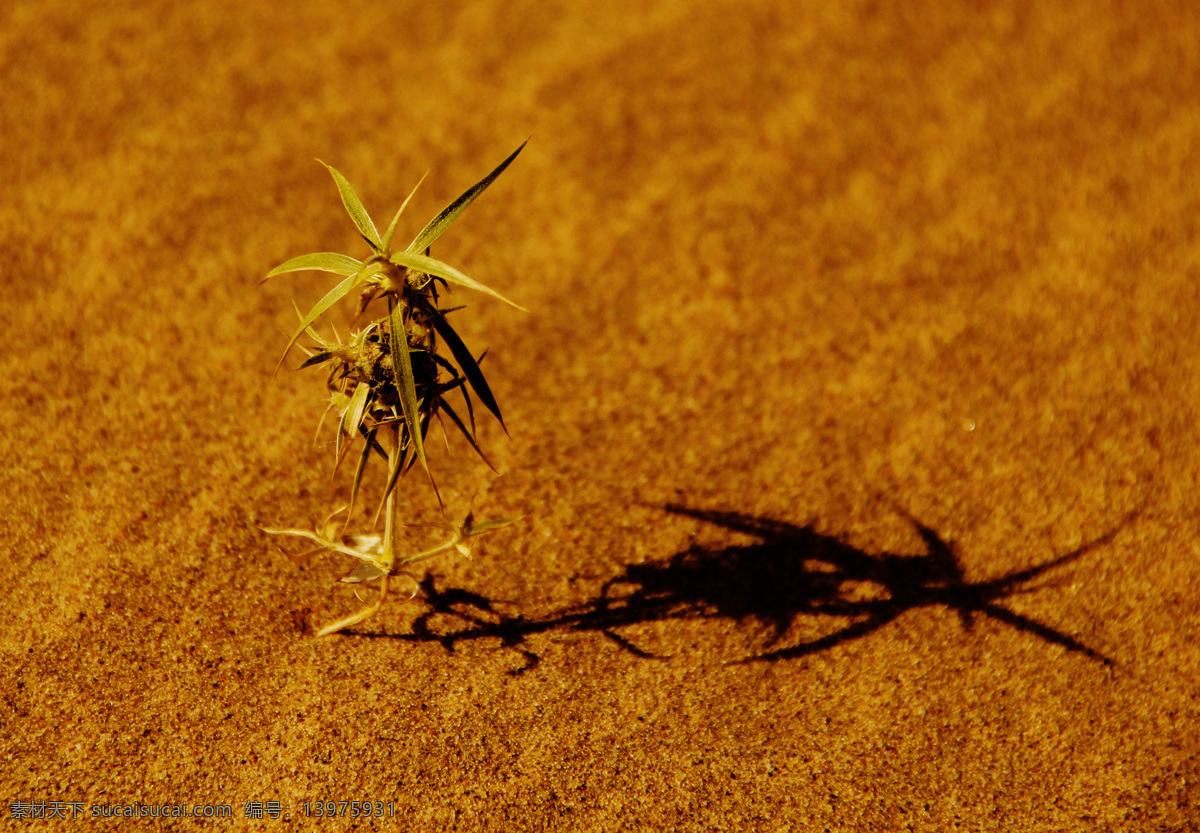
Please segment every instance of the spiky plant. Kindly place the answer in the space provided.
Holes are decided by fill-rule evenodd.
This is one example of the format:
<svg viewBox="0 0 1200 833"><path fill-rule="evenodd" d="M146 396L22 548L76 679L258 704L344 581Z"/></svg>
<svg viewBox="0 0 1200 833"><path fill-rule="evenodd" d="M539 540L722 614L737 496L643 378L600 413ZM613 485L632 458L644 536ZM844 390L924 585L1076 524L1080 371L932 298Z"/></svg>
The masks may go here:
<svg viewBox="0 0 1200 833"><path fill-rule="evenodd" d="M344 278L305 315L289 340L280 364L305 333L315 341L301 367L328 365L326 381L331 411L336 412L335 471L354 445L362 441L348 504L315 530L265 529L268 534L302 536L317 545L306 554L329 551L352 556L359 563L340 581L378 584L378 599L363 610L320 629L318 636L330 634L365 620L379 610L387 599L391 578L406 574L402 568L453 548L469 553L463 540L514 522L512 518L475 523L470 513L462 524L437 523L450 533L440 546L407 556L397 552L398 504L395 490L401 476L419 461L441 505L441 499L428 465L424 442L431 423L445 414L483 459L477 440L471 391L504 428L501 412L477 361L447 320L447 315L461 308L440 309L438 287L463 286L520 307L446 263L430 257L430 247L519 154L524 143L487 176L456 199L431 220L403 251L392 251L392 240L401 216L416 189L406 197L382 237L348 181L339 171L322 162L333 176L345 208L371 252L365 260L328 252L293 257L271 270L263 281L280 274L308 270L329 272ZM384 492L371 530L383 515L384 533L349 536L345 533L369 462L374 454L386 461ZM386 314L342 341L323 339L312 326L333 305L357 290L359 294L356 321L376 300L386 303ZM448 402L447 395L456 391L462 396L466 419ZM438 352L441 345L449 349L450 359ZM344 512L345 519L335 524L333 518Z"/></svg>

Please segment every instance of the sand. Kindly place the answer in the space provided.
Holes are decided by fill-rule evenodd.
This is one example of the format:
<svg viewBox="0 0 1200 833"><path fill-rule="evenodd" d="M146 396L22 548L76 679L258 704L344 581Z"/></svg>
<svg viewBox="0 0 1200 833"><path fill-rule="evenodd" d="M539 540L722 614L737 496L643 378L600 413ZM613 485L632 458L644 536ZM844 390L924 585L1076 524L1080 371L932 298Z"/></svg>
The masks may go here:
<svg viewBox="0 0 1200 833"><path fill-rule="evenodd" d="M1200 49L1200 26L1188 3L679 3L288 4L117 2L101 13L53 0L0 11L0 271L3 626L0 630L0 810L6 829L815 830L1180 831L1200 828ZM274 264L309 251L367 255L319 158L343 171L382 225L426 171L397 235L407 236L529 137L527 149L437 244L433 253L530 309L528 315L465 289L453 293L459 330L484 363L509 431L481 418L478 438L499 476L458 437L431 432L429 461L450 518L524 517L472 551L429 562L416 597L334 638L312 633L359 604L336 579L352 566L330 554L294 561L259 526L310 527L347 499L347 472L330 482L334 455L320 371L274 370L296 316L334 284L310 271L257 284ZM442 517L419 471L402 481L406 523ZM191 818L104 818L115 807L186 804ZM372 801L372 817L317 818L324 801ZM346 332L348 303L322 320Z"/></svg>

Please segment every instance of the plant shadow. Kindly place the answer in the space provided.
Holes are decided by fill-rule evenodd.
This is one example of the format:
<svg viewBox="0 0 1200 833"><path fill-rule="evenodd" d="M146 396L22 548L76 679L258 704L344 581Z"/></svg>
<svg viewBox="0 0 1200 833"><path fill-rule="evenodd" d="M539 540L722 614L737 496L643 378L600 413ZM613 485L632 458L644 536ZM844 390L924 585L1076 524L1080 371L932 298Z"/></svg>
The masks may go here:
<svg viewBox="0 0 1200 833"><path fill-rule="evenodd" d="M412 622L412 633L388 637L411 642L438 642L450 652L461 642L492 638L521 653L526 665L512 673L521 674L538 665L539 657L527 645L529 637L548 632L599 632L636 657L656 657L620 633L621 629L648 623L681 620L733 619L767 631L761 651L735 662L776 662L803 657L872 634L909 611L931 606L954 610L968 631L980 616L987 617L1110 667L1113 660L1066 633L1011 610L1002 603L1012 596L1041 588L1029 583L1110 542L1130 517L1109 532L1045 563L983 581L967 581L953 545L932 529L908 517L925 544L925 554L868 553L805 526L733 512L702 510L667 504L665 510L753 537L752 543L715 549L694 546L665 559L630 566L603 584L596 598L541 618L509 615L497 609L497 602L478 593L457 589L439 589L432 574L420 582L428 609ZM802 619L809 632L796 639L795 634Z"/></svg>

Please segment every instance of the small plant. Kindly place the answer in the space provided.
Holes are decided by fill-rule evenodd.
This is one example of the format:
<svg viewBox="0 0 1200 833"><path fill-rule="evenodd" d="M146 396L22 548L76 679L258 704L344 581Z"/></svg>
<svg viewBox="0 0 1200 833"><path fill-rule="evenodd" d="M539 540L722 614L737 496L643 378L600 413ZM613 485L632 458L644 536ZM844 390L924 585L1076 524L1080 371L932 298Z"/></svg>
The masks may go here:
<svg viewBox="0 0 1200 833"><path fill-rule="evenodd" d="M430 257L430 247L519 154L524 143L489 174L436 215L403 251L392 251L392 240L401 216L416 189L407 196L382 237L344 175L326 164L337 185L343 204L371 252L365 260L328 252L295 256L271 270L263 281L280 274L306 270L326 271L344 278L301 319L286 348L279 365L304 334L314 341L301 368L327 365L328 412L337 414L334 471L361 440L348 503L315 529L263 529L270 534L302 537L317 545L303 555L326 551L352 556L357 563L341 582L378 585L377 601L360 611L320 629L318 636L329 635L373 616L387 600L391 578L403 575L415 580L403 568L451 549L470 555L465 540L515 522L513 518L476 523L470 513L462 523L410 524L445 528L448 538L435 548L407 555L397 552L398 480L419 461L441 506L441 498L426 459L425 440L431 422L447 417L487 463L476 441L474 405L470 393L504 426L501 412L476 359L449 323L447 316L461 308L440 309L439 285L448 292L451 283L481 292L524 310L446 263ZM312 326L325 312L354 291L359 291L356 322L376 300L386 305L386 314L341 341L335 330L333 341L321 337ZM383 495L368 534L353 536L346 534L371 457L381 457L386 466ZM462 397L465 414L456 411L446 397L455 392ZM381 536L375 532L381 514L385 525ZM442 344L449 350L449 358L438 350Z"/></svg>

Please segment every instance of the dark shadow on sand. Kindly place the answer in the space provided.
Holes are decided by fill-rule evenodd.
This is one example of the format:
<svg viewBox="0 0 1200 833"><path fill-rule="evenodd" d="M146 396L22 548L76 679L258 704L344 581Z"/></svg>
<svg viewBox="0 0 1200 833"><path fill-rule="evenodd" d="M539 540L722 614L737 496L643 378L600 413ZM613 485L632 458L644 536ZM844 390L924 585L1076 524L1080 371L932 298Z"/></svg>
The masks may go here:
<svg viewBox="0 0 1200 833"><path fill-rule="evenodd" d="M909 517L925 544L925 554L870 554L806 527L743 514L666 505L667 512L693 518L754 537L754 543L717 549L694 547L662 560L630 566L604 584L595 599L540 619L498 611L496 602L480 594L457 589L440 590L431 574L421 584L428 609L412 622L412 633L388 637L411 642L438 642L451 652L459 642L493 638L523 654L526 666L513 673L523 673L538 664L538 656L526 645L529 637L548 632L600 632L631 654L649 659L655 655L618 633L624 627L671 620L732 619L755 624L768 632L761 651L739 662L775 662L803 657L873 633L909 611L938 606L955 611L968 631L979 616L986 616L1107 666L1113 661L1067 633L1012 611L1002 603L1015 594L1037 590L1028 583L1108 543L1123 525L1049 562L984 581L967 582L953 546L932 529ZM800 619L815 616L823 634L796 642L786 639Z"/></svg>

